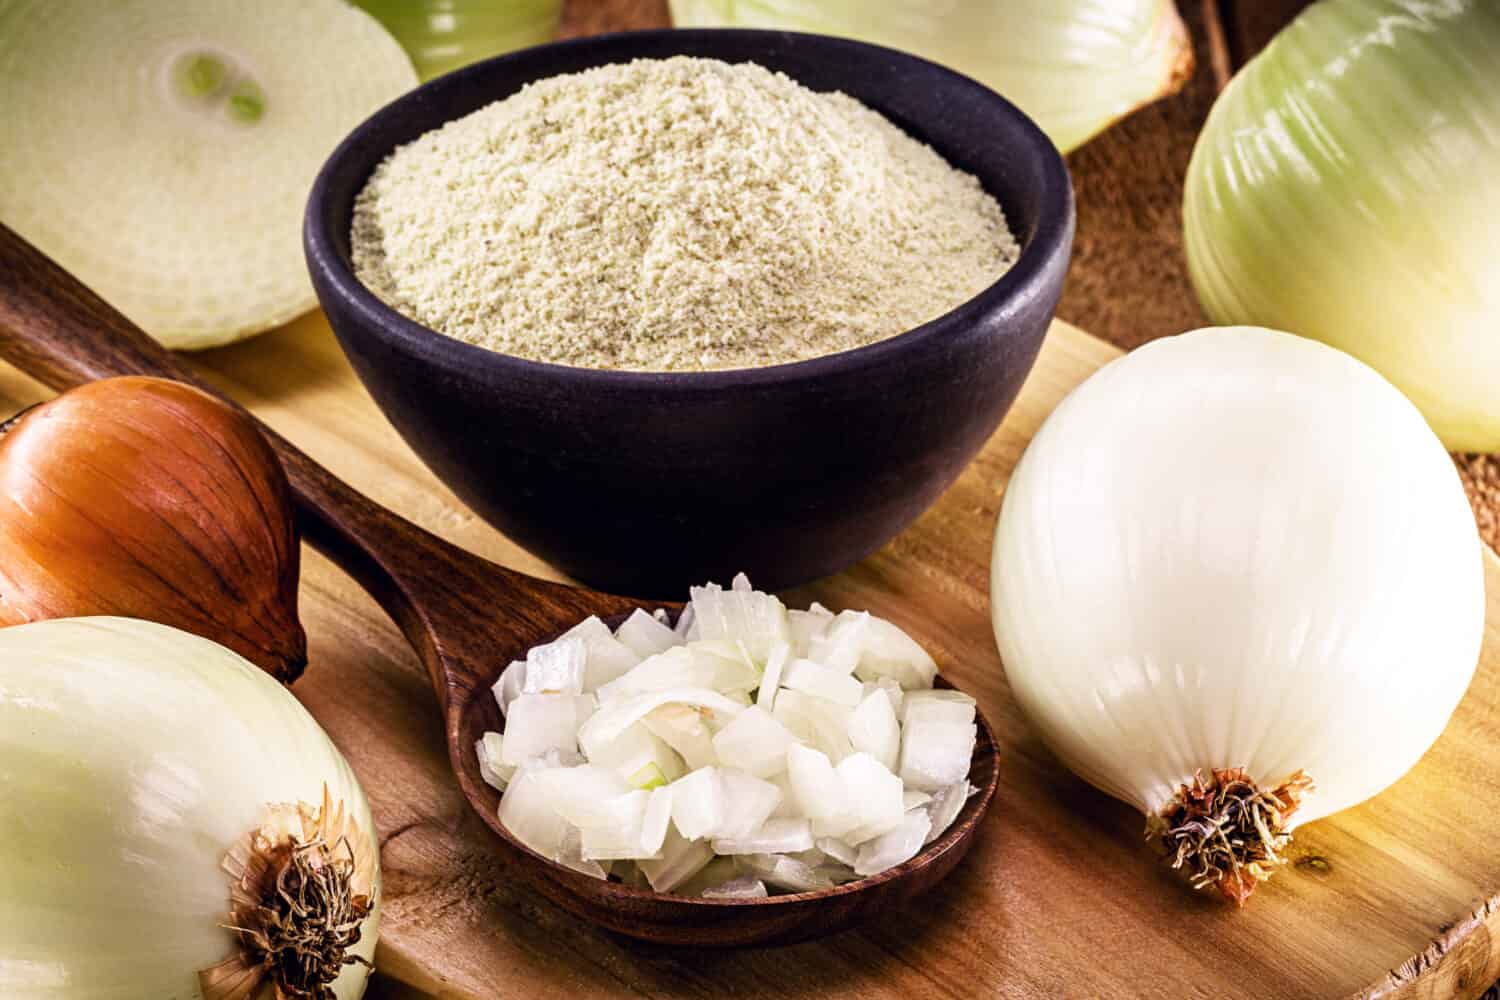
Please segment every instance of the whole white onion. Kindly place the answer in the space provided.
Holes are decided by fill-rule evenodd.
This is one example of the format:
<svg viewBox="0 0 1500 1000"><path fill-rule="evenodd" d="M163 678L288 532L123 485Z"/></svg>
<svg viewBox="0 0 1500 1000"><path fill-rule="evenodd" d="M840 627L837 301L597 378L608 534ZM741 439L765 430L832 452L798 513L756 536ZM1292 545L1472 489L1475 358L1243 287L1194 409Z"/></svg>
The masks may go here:
<svg viewBox="0 0 1500 1000"><path fill-rule="evenodd" d="M1061 402L1030 445L1007 487L995 539L992 572L994 626L1010 686L1045 742L1081 778L1146 813L1174 863L1240 901L1270 869L1291 828L1366 800L1400 778L1438 737L1470 681L1480 649L1484 616L1483 568L1477 530L1453 465L1415 407L1371 368L1331 348L1287 334L1243 326L1204 330L1154 342L1102 368ZM1228 852L1202 842L1227 801L1250 846Z"/></svg>
<svg viewBox="0 0 1500 1000"><path fill-rule="evenodd" d="M363 994L376 942L379 906L378 850L366 797L339 752L299 702L269 675L220 645L164 626L119 617L54 620L0 629L0 995L9 1000L158 1000L260 1000L268 995L354 1000ZM271 917L287 920L311 959L293 972L332 976L310 991L269 993L287 984L293 949L267 925ZM276 877L306 912L292 914L274 901Z"/></svg>

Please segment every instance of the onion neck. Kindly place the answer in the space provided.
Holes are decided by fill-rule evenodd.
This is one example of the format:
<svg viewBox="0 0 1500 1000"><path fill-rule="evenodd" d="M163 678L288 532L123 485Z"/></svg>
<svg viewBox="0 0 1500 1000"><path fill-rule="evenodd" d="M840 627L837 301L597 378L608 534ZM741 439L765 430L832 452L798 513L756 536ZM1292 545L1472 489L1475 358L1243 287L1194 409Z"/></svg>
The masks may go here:
<svg viewBox="0 0 1500 1000"><path fill-rule="evenodd" d="M204 1000L335 1000L333 985L348 965L370 963L353 952L373 907L373 849L340 804L335 811L325 787L323 808L317 811L303 804L271 806L265 823L229 852L222 867L231 875L229 917L224 926L234 934L239 950L224 961L198 974Z"/></svg>
<svg viewBox="0 0 1500 1000"><path fill-rule="evenodd" d="M1184 872L1195 889L1213 888L1238 906L1243 906L1258 885L1285 861L1281 855L1290 841L1289 820L1314 785L1310 777L1300 770L1274 788L1262 788L1241 768L1213 769L1207 782L1199 771L1190 784L1183 783L1172 800L1148 821L1148 835L1159 839L1171 868Z"/></svg>

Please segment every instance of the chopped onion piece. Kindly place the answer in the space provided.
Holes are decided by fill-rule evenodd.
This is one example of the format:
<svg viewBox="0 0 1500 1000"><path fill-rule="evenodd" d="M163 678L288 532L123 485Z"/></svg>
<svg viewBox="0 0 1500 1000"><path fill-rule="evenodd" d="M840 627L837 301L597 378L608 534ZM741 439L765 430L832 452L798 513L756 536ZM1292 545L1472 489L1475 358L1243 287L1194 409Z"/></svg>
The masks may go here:
<svg viewBox="0 0 1500 1000"><path fill-rule="evenodd" d="M724 812L721 824L711 832L710 836L730 839L743 837L765 824L780 801L781 793L778 786L737 770L725 768L719 770L724 796Z"/></svg>
<svg viewBox="0 0 1500 1000"><path fill-rule="evenodd" d="M814 604L807 611L789 610L788 615L792 649L795 656L810 657L813 641L823 638L829 624L834 620L833 614L819 604Z"/></svg>
<svg viewBox="0 0 1500 1000"><path fill-rule="evenodd" d="M674 627L674 633L680 641L685 642L693 641L697 638L696 617L693 605L689 602L680 614Z"/></svg>
<svg viewBox="0 0 1500 1000"><path fill-rule="evenodd" d="M809 821L805 819L768 819L761 827L741 837L720 837L711 841L714 851L721 855L760 854L787 854L813 849L814 843Z"/></svg>
<svg viewBox="0 0 1500 1000"><path fill-rule="evenodd" d="M577 750L577 739L581 720L590 716L593 708L593 697L558 694L523 694L512 702L507 719L501 762L510 765L520 765L535 755L552 749Z"/></svg>
<svg viewBox="0 0 1500 1000"><path fill-rule="evenodd" d="M641 846L644 858L657 856L663 847L666 835L671 824L671 812L673 793L670 786L656 787L650 792L641 822Z"/></svg>
<svg viewBox="0 0 1500 1000"><path fill-rule="evenodd" d="M667 744L642 723L638 722L627 727L616 739L596 748L596 752L590 755L590 761L610 768L637 787L644 787L646 782L656 780L660 783L667 783L681 777L687 770L680 756ZM637 781L637 776L644 774L644 781Z"/></svg>
<svg viewBox="0 0 1500 1000"><path fill-rule="evenodd" d="M505 764L500 760L503 753L503 734L491 731L485 733L481 739L476 741L475 748L482 779L493 788L503 792L515 770L515 766Z"/></svg>
<svg viewBox="0 0 1500 1000"><path fill-rule="evenodd" d="M623 674L640 662L640 657L615 638L607 626L596 616L591 616L567 631L558 641L569 639L580 639L586 647L586 666L584 680L584 691L593 691Z"/></svg>
<svg viewBox="0 0 1500 1000"><path fill-rule="evenodd" d="M657 854L649 854L641 848L641 830L638 822L633 827L621 829L611 827L599 828L585 828L581 830L583 859L597 862L624 859L635 860L639 862L657 860Z"/></svg>
<svg viewBox="0 0 1500 1000"><path fill-rule="evenodd" d="M607 822L597 825L580 825L582 840L582 856L588 860L615 859L648 859L655 856L655 851L646 851L643 846L644 837L643 826L647 805L653 793L635 790L611 799L602 808L610 814Z"/></svg>
<svg viewBox="0 0 1500 1000"><path fill-rule="evenodd" d="M564 637L553 642L532 648L527 654L522 692L526 694L546 693L580 695L584 690L584 677L588 648L582 639Z"/></svg>
<svg viewBox="0 0 1500 1000"><path fill-rule="evenodd" d="M860 876L849 866L830 861L815 867L814 871L816 876L827 879L837 885L859 880Z"/></svg>
<svg viewBox="0 0 1500 1000"><path fill-rule="evenodd" d="M897 827L863 845L853 868L857 875L870 876L910 860L921 850L931 826L931 818L923 811L914 811L906 815Z"/></svg>
<svg viewBox="0 0 1500 1000"><path fill-rule="evenodd" d="M584 858L582 851L582 832L575 827L569 827L555 860L566 867L598 879L607 879L612 862L606 861L602 863Z"/></svg>
<svg viewBox="0 0 1500 1000"><path fill-rule="evenodd" d="M784 766L780 772L765 779L776 786L781 794L777 805L771 814L770 819L797 818L803 816L796 798L792 790L790 781Z"/></svg>
<svg viewBox="0 0 1500 1000"><path fill-rule="evenodd" d="M742 869L758 876L768 884L794 892L818 891L831 888L835 885L829 877L797 859L781 855L762 854L737 855L738 862Z"/></svg>
<svg viewBox="0 0 1500 1000"><path fill-rule="evenodd" d="M973 724L942 722L921 722L908 725L904 730L900 760L900 779L913 788L932 791L965 779L969 771L977 736L977 727Z"/></svg>
<svg viewBox="0 0 1500 1000"><path fill-rule="evenodd" d="M602 748L617 737L627 728L661 705L679 703L696 706L730 718L739 714L743 706L714 691L701 688L675 688L670 690L652 692L604 705L581 726L578 735L578 742L586 755L593 759Z"/></svg>
<svg viewBox="0 0 1500 1000"><path fill-rule="evenodd" d="M712 739L717 758L726 766L740 769L756 777L767 778L785 769L787 749L796 742L794 736L767 712L757 706L751 706L743 711Z"/></svg>
<svg viewBox="0 0 1500 1000"><path fill-rule="evenodd" d="M853 671L864 680L874 681L881 677L891 677L907 690L931 688L937 672L936 664L921 646L894 623L870 614L845 611L839 614L829 629L829 635L836 642L850 642L856 648L858 659ZM846 629L849 637L843 637Z"/></svg>
<svg viewBox="0 0 1500 1000"><path fill-rule="evenodd" d="M845 866L852 868L859 853L858 849L837 838L825 837L820 837L815 840L814 846L834 861Z"/></svg>
<svg viewBox="0 0 1500 1000"><path fill-rule="evenodd" d="M750 899L767 897L768 892L764 883L753 876L743 875L732 879L719 885L702 890L701 897L709 899Z"/></svg>
<svg viewBox="0 0 1500 1000"><path fill-rule="evenodd" d="M503 792L516 769L515 766L503 763L503 733L486 731L480 740L476 741L476 753L482 778L493 787Z"/></svg>
<svg viewBox="0 0 1500 1000"><path fill-rule="evenodd" d="M705 722L703 714L690 705L674 703L660 706L643 717L641 723L673 749L683 760L688 771L716 764L717 760L712 741L712 734Z"/></svg>
<svg viewBox="0 0 1500 1000"><path fill-rule="evenodd" d="M619 800L636 789L612 769L591 764L574 767L553 768L539 773L536 780L554 811L570 823L579 827L606 826L620 822L622 810L629 808Z"/></svg>
<svg viewBox="0 0 1500 1000"><path fill-rule="evenodd" d="M777 695L777 703L773 715L798 738L812 744L837 763L854 751L848 736L849 721L852 711L850 707L799 691L784 689Z"/></svg>
<svg viewBox="0 0 1500 1000"><path fill-rule="evenodd" d="M956 819L970 795L978 790L965 779L939 789L925 807L931 821L931 828L924 843L930 843L942 835Z"/></svg>
<svg viewBox="0 0 1500 1000"><path fill-rule="evenodd" d="M902 781L871 756L863 753L855 753L839 763L834 770L843 785L845 800L857 817L857 826L842 837L852 845L857 845L868 839L882 835L900 824L905 813L902 800L903 792Z"/></svg>
<svg viewBox="0 0 1500 1000"><path fill-rule="evenodd" d="M732 654L727 656L723 650L705 650L701 642L686 646L678 646L643 661L614 680L600 687L597 694L601 703L609 703L656 691L677 688L703 688L725 693L742 690L757 684L759 674L754 666Z"/></svg>
<svg viewBox="0 0 1500 1000"><path fill-rule="evenodd" d="M855 678L806 659L796 659L787 664L782 674L781 685L785 688L801 692L853 708L858 705L863 695L862 685Z"/></svg>
<svg viewBox="0 0 1500 1000"><path fill-rule="evenodd" d="M714 854L708 842L689 840L678 834L676 830L669 829L658 857L639 861L638 867L652 889L658 892L669 892L688 880L714 860ZM676 796L674 792L673 812L675 817Z"/></svg>
<svg viewBox="0 0 1500 1000"><path fill-rule="evenodd" d="M850 717L846 732L853 750L868 753L889 770L894 771L897 765L901 740L901 729L887 692L878 688L864 697Z"/></svg>
<svg viewBox="0 0 1500 1000"><path fill-rule="evenodd" d="M675 892L686 897L701 896L703 891L720 885L742 874L732 857L713 855L711 861L697 872L678 886ZM704 846L711 850L707 842L694 842Z"/></svg>
<svg viewBox="0 0 1500 1000"><path fill-rule="evenodd" d="M792 647L788 643L778 642L773 645L767 659L758 689L756 703L767 712L773 711L775 696L780 685L783 672L792 655Z"/></svg>
<svg viewBox="0 0 1500 1000"><path fill-rule="evenodd" d="M737 640L711 640L701 639L687 643L685 648L719 669L716 689L726 692L744 692L756 689L761 679L762 670L744 642Z"/></svg>
<svg viewBox="0 0 1500 1000"><path fill-rule="evenodd" d="M911 691L905 698L899 715L902 726L918 721L952 722L965 724L974 722L976 713L975 699L959 691L944 689Z"/></svg>
<svg viewBox="0 0 1500 1000"><path fill-rule="evenodd" d="M820 751L801 744L793 744L787 750L787 772L790 785L802 815L814 820L835 817L846 810L844 787L828 757Z"/></svg>
<svg viewBox="0 0 1500 1000"><path fill-rule="evenodd" d="M499 820L517 840L540 855L555 860L560 857L570 826L552 807L549 796L537 779L548 770L547 765L533 761L517 770L502 796L498 811Z"/></svg>
<svg viewBox="0 0 1500 1000"><path fill-rule="evenodd" d="M678 638L671 628L641 609L636 609L615 631L615 638L641 660L664 652L678 643Z"/></svg>
<svg viewBox="0 0 1500 1000"><path fill-rule="evenodd" d="M648 763L628 776L627 781L636 788L649 791L668 784L668 780L661 768L656 763Z"/></svg>
<svg viewBox="0 0 1500 1000"><path fill-rule="evenodd" d="M553 768L562 767L575 767L587 763L586 759L575 749L567 749L554 747L530 758L527 763Z"/></svg>
<svg viewBox="0 0 1500 1000"><path fill-rule="evenodd" d="M923 806L933 799L932 795L924 791L908 788L903 793L903 808L907 811Z"/></svg>
<svg viewBox="0 0 1500 1000"><path fill-rule="evenodd" d="M691 601L698 638L704 639L729 639L743 642L756 663L765 663L773 643L790 641L790 631L786 609L780 600L772 595L754 591L734 589L726 592L716 585L690 588Z"/></svg>
<svg viewBox="0 0 1500 1000"><path fill-rule="evenodd" d="M503 718L507 715L511 702L523 692L527 666L525 661L512 661L502 672L492 689Z"/></svg>
<svg viewBox="0 0 1500 1000"><path fill-rule="evenodd" d="M903 712L906 692L895 680L887 677L881 677L872 682L867 681L863 683L863 690L866 697L874 690L884 690L889 698L890 703L898 718L904 720Z"/></svg>
<svg viewBox="0 0 1500 1000"><path fill-rule="evenodd" d="M815 636L810 640L808 658L823 664L826 668L846 674L852 674L859 664L863 648L865 634L869 629L872 616L867 612L853 612L845 611L836 616L826 624L821 635Z"/></svg>
<svg viewBox="0 0 1500 1000"><path fill-rule="evenodd" d="M677 830L687 839L694 840L714 835L723 825L727 810L726 791L720 770L715 767L705 767L690 773L669 786L673 791L671 808L672 820Z"/></svg>

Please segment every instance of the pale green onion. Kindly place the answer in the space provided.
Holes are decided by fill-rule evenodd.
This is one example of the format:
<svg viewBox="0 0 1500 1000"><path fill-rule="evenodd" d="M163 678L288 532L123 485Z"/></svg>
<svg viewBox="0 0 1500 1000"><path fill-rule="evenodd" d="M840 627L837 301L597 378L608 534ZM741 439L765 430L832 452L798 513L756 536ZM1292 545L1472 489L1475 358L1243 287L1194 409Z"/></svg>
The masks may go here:
<svg viewBox="0 0 1500 1000"><path fill-rule="evenodd" d="M482 59L551 41L558 32L563 0L356 0L357 6L364 8L384 25L407 51L423 81Z"/></svg>
<svg viewBox="0 0 1500 1000"><path fill-rule="evenodd" d="M1186 244L1192 280L1204 308L1217 323L1277 327L1331 344L1374 366L1415 402L1448 449L1500 451L1500 99L1500 5L1490 0L1322 0L1303 13L1235 77L1216 103L1193 153L1184 202Z"/></svg>
<svg viewBox="0 0 1500 1000"><path fill-rule="evenodd" d="M1178 91L1191 73L1192 53L1188 35L1172 0L1006 0L1002 2L945 3L921 0L671 0L672 19L678 27L732 27L785 29L849 37L908 51L953 68L993 88L1029 114L1065 153L1132 111Z"/></svg>

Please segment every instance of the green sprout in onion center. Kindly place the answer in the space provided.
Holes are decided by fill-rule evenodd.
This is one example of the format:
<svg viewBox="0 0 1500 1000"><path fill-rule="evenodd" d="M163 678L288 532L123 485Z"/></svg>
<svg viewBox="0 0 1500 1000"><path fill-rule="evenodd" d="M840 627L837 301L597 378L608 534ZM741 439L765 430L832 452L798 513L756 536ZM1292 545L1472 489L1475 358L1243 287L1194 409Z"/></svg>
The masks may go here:
<svg viewBox="0 0 1500 1000"><path fill-rule="evenodd" d="M1148 822L1148 836L1159 838L1173 869L1184 871L1195 889L1214 888L1241 907L1261 881L1285 861L1280 854L1291 840L1287 822L1314 785L1312 779L1300 770L1274 789L1262 790L1243 768L1214 769L1207 783L1199 771L1191 784L1184 783L1172 801Z"/></svg>
<svg viewBox="0 0 1500 1000"><path fill-rule="evenodd" d="M187 99L189 106L200 112L209 111L217 113L221 106L223 114L232 121L242 124L255 124L265 115L267 108L266 94L257 81L224 58L211 52L195 51L180 55L172 65L171 74L172 88L179 97Z"/></svg>
<svg viewBox="0 0 1500 1000"><path fill-rule="evenodd" d="M199 52L185 54L176 63L173 76L177 88L182 95L192 98L208 98L218 93L223 87L229 72L222 59L209 53Z"/></svg>
<svg viewBox="0 0 1500 1000"><path fill-rule="evenodd" d="M238 82L228 99L226 109L229 116L236 121L248 124L258 121L265 112L265 96L260 87L251 80L245 79Z"/></svg>

